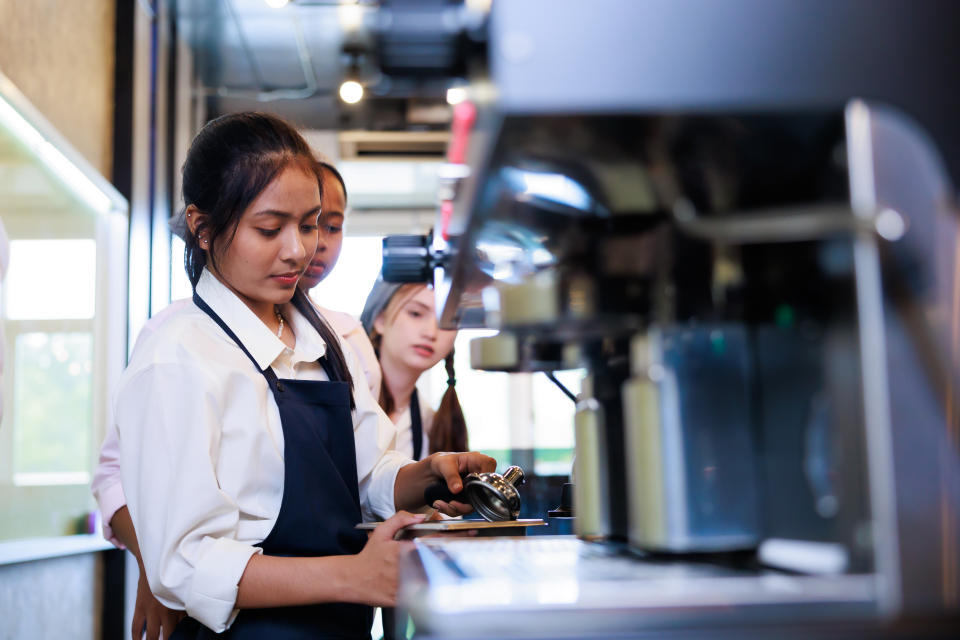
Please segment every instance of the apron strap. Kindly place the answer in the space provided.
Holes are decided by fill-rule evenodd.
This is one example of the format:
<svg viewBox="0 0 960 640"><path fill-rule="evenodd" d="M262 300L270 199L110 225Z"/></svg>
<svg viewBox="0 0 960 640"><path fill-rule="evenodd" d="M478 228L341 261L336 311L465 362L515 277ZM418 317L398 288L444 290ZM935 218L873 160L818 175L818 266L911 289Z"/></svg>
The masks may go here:
<svg viewBox="0 0 960 640"><path fill-rule="evenodd" d="M256 369L267 379L269 385L272 389L277 388L278 378L272 368L268 366L264 369L260 369L259 365L237 336L229 327L194 290L193 297L194 303L212 319L238 346L247 356L251 361ZM342 381L335 377L331 366L327 358L321 357L318 361L330 381L338 382Z"/></svg>
<svg viewBox="0 0 960 640"><path fill-rule="evenodd" d="M418 396L416 388L413 389L409 404L409 408L411 415L411 419L413 446L413 459L418 461L421 460L423 435L422 419L419 407Z"/></svg>

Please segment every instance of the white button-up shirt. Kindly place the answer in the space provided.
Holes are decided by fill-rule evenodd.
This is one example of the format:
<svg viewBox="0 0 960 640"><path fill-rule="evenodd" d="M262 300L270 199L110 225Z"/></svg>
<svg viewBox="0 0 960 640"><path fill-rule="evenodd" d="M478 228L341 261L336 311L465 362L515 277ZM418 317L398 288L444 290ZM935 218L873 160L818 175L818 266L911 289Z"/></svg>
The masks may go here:
<svg viewBox="0 0 960 640"><path fill-rule="evenodd" d="M151 590L166 606L183 610L218 633L229 627L236 615L237 585L249 560L272 529L279 512L284 486L284 441L278 408L264 376L213 320L191 302L139 345L121 379L113 409L120 442L121 479ZM199 295L240 339L261 369L271 365L278 377L326 381L326 374L316 360L325 353L326 344L308 321L288 303L282 310L296 337L295 349L289 349L241 300L206 270L197 285ZM350 350L345 348L356 406L353 416L361 507L365 520L394 514L394 484L398 470L412 460L395 450L396 429L367 390L362 369Z"/></svg>

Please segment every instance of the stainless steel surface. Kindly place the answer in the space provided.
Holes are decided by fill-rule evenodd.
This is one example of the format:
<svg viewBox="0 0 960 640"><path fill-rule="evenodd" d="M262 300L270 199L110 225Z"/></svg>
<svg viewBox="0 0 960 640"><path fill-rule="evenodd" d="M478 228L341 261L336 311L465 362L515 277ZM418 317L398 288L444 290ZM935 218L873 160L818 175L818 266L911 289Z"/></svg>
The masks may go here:
<svg viewBox="0 0 960 640"><path fill-rule="evenodd" d="M876 584L872 575L850 575L828 578L732 569L700 562L652 560L625 555L602 545L587 543L570 536L473 540L417 539L415 553L405 560L399 606L411 614L419 636L451 638L562 638L672 631L774 621L782 628L802 622L870 619L875 613Z"/></svg>
<svg viewBox="0 0 960 640"><path fill-rule="evenodd" d="M416 532L447 532L473 530L482 531L520 529L528 527L539 527L548 525L541 519L524 519L493 521L470 519L444 519L442 520L433 520L414 524L404 527L403 531ZM376 522L359 523L356 528L364 530L374 530L380 523Z"/></svg>

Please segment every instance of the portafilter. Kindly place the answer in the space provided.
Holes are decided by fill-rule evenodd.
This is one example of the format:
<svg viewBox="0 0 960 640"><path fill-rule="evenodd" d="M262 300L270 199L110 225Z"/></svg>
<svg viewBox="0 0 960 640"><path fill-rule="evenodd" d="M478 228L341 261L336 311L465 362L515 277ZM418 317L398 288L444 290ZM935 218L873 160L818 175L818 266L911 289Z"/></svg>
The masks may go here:
<svg viewBox="0 0 960 640"><path fill-rule="evenodd" d="M502 475L494 472L471 473L462 477L463 488L459 494L452 494L444 481L432 484L424 492L425 504L432 505L436 500L467 502L485 519L490 522L516 520L519 515L521 504L520 496L516 487L524 482L524 471L518 466L510 466Z"/></svg>

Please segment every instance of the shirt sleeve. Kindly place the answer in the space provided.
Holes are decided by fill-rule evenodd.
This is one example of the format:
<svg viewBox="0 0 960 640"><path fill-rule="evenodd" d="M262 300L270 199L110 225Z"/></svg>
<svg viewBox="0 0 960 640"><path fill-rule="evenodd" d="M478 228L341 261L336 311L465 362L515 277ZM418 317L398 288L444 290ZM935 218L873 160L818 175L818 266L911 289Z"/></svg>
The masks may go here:
<svg viewBox="0 0 960 640"><path fill-rule="evenodd" d="M395 513L394 490L397 473L403 466L415 462L408 456L396 451L396 428L371 395L369 388L355 383L353 392L356 407L353 415L361 507L365 521L381 520L389 517ZM348 348L343 351L353 379L359 381L361 372L358 359L352 349Z"/></svg>
<svg viewBox="0 0 960 640"><path fill-rule="evenodd" d="M122 542L116 538L111 527L110 522L117 511L126 504L126 500L121 483L119 455L120 455L120 445L116 429L112 427L108 429L100 450L99 462L91 486L92 491L101 513L103 533L103 537L119 548L125 548Z"/></svg>
<svg viewBox="0 0 960 640"><path fill-rule="evenodd" d="M237 586L252 555L262 550L237 540L239 506L217 486L216 466L223 424L228 419L215 392L225 382L213 380L213 373L181 363L151 364L124 382L117 396L115 413L120 442L121 476L132 520L139 538L144 567L151 590L165 606L183 610L216 633L226 630L236 617Z"/></svg>

